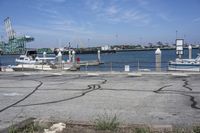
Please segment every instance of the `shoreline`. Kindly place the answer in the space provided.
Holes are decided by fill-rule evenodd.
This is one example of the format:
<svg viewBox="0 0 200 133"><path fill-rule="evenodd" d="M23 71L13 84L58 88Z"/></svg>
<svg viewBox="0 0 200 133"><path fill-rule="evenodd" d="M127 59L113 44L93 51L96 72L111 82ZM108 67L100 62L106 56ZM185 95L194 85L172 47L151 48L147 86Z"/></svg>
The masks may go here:
<svg viewBox="0 0 200 133"><path fill-rule="evenodd" d="M101 54L105 54L108 53L113 54L119 52L124 52L139 51L154 51L158 48L144 48L140 49L125 49L115 50L111 50L101 51ZM76 53L77 55L84 54L97 54L97 50L93 50L83 51L85 50L81 51L79 49ZM160 50L176 50L176 48L160 48ZM1 54L4 55L22 55L20 54ZM64 55L68 55L68 52L64 51L63 54ZM51 53L46 53L49 54L56 54L53 52ZM195 49L199 49L198 47L194 47L196 48L192 48ZM37 53L40 54L44 54L41 52ZM184 48L184 50L186 50L189 48Z"/></svg>

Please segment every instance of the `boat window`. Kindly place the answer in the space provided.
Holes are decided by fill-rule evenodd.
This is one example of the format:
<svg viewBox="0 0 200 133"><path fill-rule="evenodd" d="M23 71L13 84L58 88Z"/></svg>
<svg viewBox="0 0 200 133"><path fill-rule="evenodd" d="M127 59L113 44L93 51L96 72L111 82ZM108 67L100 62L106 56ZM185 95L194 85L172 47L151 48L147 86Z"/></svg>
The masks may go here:
<svg viewBox="0 0 200 133"><path fill-rule="evenodd" d="M28 50L27 55L36 55L37 53L37 51L29 51Z"/></svg>

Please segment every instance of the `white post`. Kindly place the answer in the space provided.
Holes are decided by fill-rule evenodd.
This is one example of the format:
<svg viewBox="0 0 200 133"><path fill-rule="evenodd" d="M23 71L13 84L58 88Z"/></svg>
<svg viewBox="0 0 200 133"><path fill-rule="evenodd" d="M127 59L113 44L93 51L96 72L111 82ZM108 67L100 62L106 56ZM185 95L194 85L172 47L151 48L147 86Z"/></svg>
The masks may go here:
<svg viewBox="0 0 200 133"><path fill-rule="evenodd" d="M158 47L157 50L155 52L155 59L156 57L155 61L156 65L155 63L156 69L156 71L161 71L161 51Z"/></svg>
<svg viewBox="0 0 200 133"><path fill-rule="evenodd" d="M74 65L75 63L75 51L73 49L72 54L72 61Z"/></svg>
<svg viewBox="0 0 200 133"><path fill-rule="evenodd" d="M139 61L138 59L137 66L137 71L139 71L140 67Z"/></svg>
<svg viewBox="0 0 200 133"><path fill-rule="evenodd" d="M192 46L190 44L188 47L189 55L189 59L192 59Z"/></svg>
<svg viewBox="0 0 200 133"><path fill-rule="evenodd" d="M98 55L98 62L101 62L100 51L99 49L97 53Z"/></svg>
<svg viewBox="0 0 200 133"><path fill-rule="evenodd" d="M57 55L59 67L61 68L62 66L61 67L62 63L62 53L59 51L58 55Z"/></svg>
<svg viewBox="0 0 200 133"><path fill-rule="evenodd" d="M71 51L70 50L68 51L69 57L68 61L69 59L69 62L71 62L72 54L71 56Z"/></svg>
<svg viewBox="0 0 200 133"><path fill-rule="evenodd" d="M46 52L43 52L43 58L46 58ZM46 63L46 59L44 59L44 63ZM42 63L43 63L43 62L42 61Z"/></svg>

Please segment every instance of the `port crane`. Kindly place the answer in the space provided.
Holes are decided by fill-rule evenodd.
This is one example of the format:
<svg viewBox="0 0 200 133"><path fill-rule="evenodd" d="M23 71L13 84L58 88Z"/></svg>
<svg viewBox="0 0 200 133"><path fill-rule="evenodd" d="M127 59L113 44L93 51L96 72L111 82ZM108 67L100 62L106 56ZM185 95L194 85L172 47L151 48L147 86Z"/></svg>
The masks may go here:
<svg viewBox="0 0 200 133"><path fill-rule="evenodd" d="M7 43L3 41L0 42L0 49L2 50L3 54L21 54L25 52L26 48L26 43L29 42L34 41L34 38L30 36L28 36L26 35L17 37L16 33L13 28L12 25L10 17L7 17L4 21L5 30L8 38L8 42Z"/></svg>

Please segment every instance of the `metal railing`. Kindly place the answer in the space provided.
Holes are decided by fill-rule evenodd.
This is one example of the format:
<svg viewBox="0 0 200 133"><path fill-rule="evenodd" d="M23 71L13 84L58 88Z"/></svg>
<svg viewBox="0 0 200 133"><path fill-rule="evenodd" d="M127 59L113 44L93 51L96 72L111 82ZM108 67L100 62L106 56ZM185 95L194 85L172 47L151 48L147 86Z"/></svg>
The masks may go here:
<svg viewBox="0 0 200 133"><path fill-rule="evenodd" d="M91 66L87 65L83 67L81 67L80 71L122 71L120 72L125 71L125 67L127 67L128 65L129 71L156 71L156 62L149 62L139 61L139 60L135 62L104 62L104 63L97 66ZM168 67L168 62L161 62L161 65L160 70L163 71L167 71Z"/></svg>
<svg viewBox="0 0 200 133"><path fill-rule="evenodd" d="M160 71L164 72L168 71L168 67L169 63L168 61L162 62L157 62L158 63L160 63L160 67L159 68L157 67L156 66L156 62L155 62L149 61L142 61L138 60L136 61L121 61L105 62L101 64L101 63L98 65L92 65L85 63L85 65L81 66L80 65L80 69L77 69L79 71L108 71L106 72L113 71L121 72L126 71ZM0 60L0 66L3 71L7 71L4 69L11 69L12 67L13 66L9 66L10 61L6 62L4 60L3 64ZM66 63L61 63L63 64L58 64L58 67L56 68L52 68L52 70L57 71L68 71L65 68ZM41 64L39 70L44 71L48 71L48 68L46 67L50 67L43 64ZM24 66L26 65L21 65L21 71L27 71ZM199 72L200 72L200 66L199 69L196 70ZM76 70L76 69L72 68L74 69L70 69L72 70ZM14 63L13 65L15 65ZM75 67L77 67L78 65Z"/></svg>

